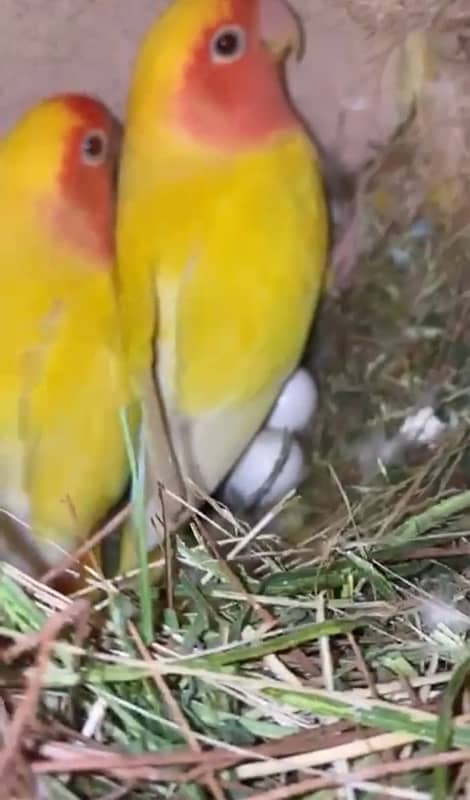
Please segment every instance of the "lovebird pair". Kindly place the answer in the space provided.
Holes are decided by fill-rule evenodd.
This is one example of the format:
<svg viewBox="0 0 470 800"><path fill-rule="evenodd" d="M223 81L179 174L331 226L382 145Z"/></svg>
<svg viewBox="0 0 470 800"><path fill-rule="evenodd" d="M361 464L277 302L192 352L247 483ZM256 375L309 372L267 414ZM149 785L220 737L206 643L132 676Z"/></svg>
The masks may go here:
<svg viewBox="0 0 470 800"><path fill-rule="evenodd" d="M64 96L44 101L27 114L0 144L1 216L0 255L0 504L7 512L2 556L20 562L36 575L78 547L122 495L130 478L121 414L127 408L131 435L144 465L149 548L159 542L160 481L176 494L191 493L191 481L210 494L220 484L264 421L283 385L300 360L323 283L327 251L327 213L316 151L284 92L282 66L285 54L300 43L297 21L283 0L173 0L149 30L138 53L131 83L121 157L117 210L113 198L116 157L116 125L104 107L88 97ZM127 539L122 550L121 569L133 566L135 546ZM179 522L180 504L169 502L165 523L171 528Z"/></svg>

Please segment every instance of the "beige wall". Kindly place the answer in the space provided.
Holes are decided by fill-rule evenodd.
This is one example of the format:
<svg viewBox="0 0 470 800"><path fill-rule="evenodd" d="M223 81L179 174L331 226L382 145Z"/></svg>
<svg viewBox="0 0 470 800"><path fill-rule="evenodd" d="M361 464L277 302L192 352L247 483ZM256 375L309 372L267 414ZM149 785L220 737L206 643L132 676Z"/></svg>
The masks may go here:
<svg viewBox="0 0 470 800"><path fill-rule="evenodd" d="M2 14L0 26L0 130L4 129L27 105L42 95L60 90L83 90L99 94L120 112L125 94L131 60L141 33L165 0L2 0ZM361 30L336 5L335 0L296 0L294 4L303 18L307 34L307 49L303 62L291 66L290 75L292 92L306 118L310 121L320 139L329 148L340 149L342 159L352 167L365 159L368 141L383 141L395 123L393 93L383 84L389 80L383 76L384 57L376 59L374 67L370 68L371 48ZM344 114L347 123L338 141L339 122Z"/></svg>

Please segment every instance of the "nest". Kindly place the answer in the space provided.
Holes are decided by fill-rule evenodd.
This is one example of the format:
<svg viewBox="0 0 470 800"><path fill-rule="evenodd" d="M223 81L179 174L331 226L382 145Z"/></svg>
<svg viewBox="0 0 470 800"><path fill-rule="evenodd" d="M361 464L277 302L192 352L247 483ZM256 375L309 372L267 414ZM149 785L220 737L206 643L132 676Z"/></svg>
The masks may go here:
<svg viewBox="0 0 470 800"><path fill-rule="evenodd" d="M383 0L340 0L339 5L346 9L351 18L369 33L373 34L394 31L406 31L420 29L427 29L441 23L445 20L446 25L451 20L455 23L461 23L461 17L465 15L464 3L453 0L391 0L387 3Z"/></svg>
<svg viewBox="0 0 470 800"><path fill-rule="evenodd" d="M11 780L9 797L38 798L155 798L166 794L270 799L327 791L317 796L334 798L345 782L359 791L394 791L404 798L464 796L470 732L462 688L469 673L470 587L470 451L468 403L470 368L468 235L450 236L421 213L410 222L398 206L381 202L381 192L392 192L391 179L383 164L370 183L363 204L363 263L351 290L325 302L309 355L321 388L322 407L311 434L311 473L298 497L254 523L237 521L221 506L197 514L192 526L176 545L176 564L166 588L146 597L90 575L90 590L101 594L92 613L81 598L67 599L5 566L0 581L3 649L2 689L8 745L0 762ZM412 186L417 177L396 144L393 172L398 187ZM143 641L148 620L153 624L151 641Z"/></svg>

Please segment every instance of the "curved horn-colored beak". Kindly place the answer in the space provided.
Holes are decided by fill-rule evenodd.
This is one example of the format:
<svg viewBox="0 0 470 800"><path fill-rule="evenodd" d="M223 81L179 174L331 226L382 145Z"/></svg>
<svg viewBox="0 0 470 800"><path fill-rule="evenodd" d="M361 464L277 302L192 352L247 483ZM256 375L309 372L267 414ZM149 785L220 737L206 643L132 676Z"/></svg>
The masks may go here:
<svg viewBox="0 0 470 800"><path fill-rule="evenodd" d="M260 0L259 4L260 24L260 33L262 39L276 60L280 61L292 50L297 59L301 57L303 46L303 33L299 19L285 0Z"/></svg>

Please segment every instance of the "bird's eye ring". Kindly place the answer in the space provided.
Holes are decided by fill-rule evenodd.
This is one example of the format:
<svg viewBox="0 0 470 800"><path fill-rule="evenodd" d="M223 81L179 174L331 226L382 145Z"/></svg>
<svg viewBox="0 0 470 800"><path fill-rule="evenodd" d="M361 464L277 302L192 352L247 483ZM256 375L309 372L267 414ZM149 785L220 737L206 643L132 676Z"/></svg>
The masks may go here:
<svg viewBox="0 0 470 800"><path fill-rule="evenodd" d="M235 61L242 57L246 49L246 36L245 32L240 26L234 25L225 25L217 30L212 37L210 43L210 54L211 60L215 63L230 63Z"/></svg>
<svg viewBox="0 0 470 800"><path fill-rule="evenodd" d="M97 129L87 131L83 137L80 144L81 155L81 159L83 163L89 166L99 166L106 160L108 147L108 136L103 130Z"/></svg>

